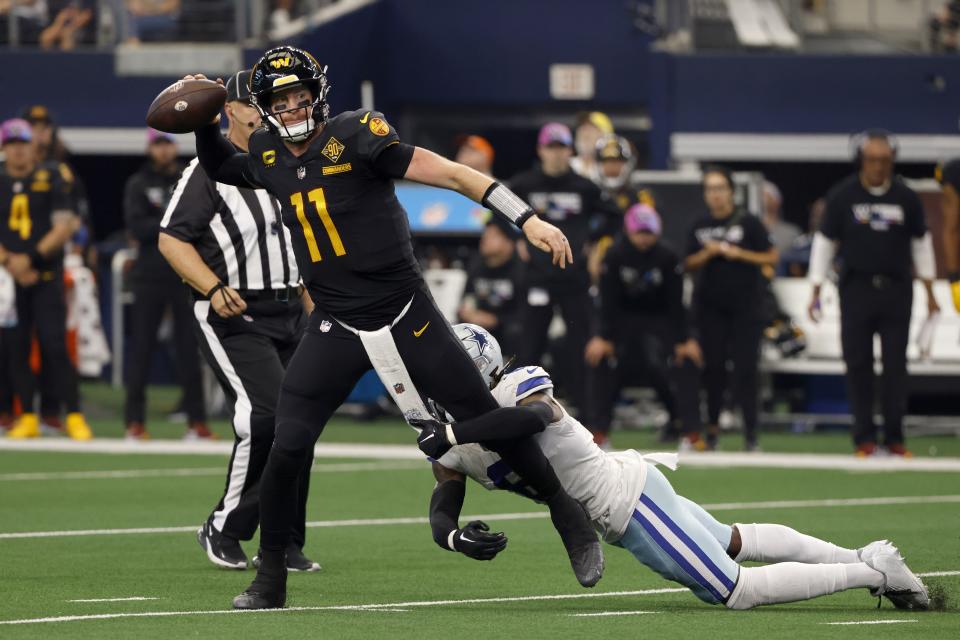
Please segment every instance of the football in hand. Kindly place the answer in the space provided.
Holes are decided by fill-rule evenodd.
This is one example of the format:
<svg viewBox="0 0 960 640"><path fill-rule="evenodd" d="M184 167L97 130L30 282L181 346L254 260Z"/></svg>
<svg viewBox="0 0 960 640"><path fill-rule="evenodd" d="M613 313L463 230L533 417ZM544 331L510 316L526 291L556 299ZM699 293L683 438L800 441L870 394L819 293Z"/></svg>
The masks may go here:
<svg viewBox="0 0 960 640"><path fill-rule="evenodd" d="M205 79L180 80L169 86L154 99L147 112L146 122L152 128L169 133L188 133L212 122L225 104L227 95L225 87L217 82Z"/></svg>

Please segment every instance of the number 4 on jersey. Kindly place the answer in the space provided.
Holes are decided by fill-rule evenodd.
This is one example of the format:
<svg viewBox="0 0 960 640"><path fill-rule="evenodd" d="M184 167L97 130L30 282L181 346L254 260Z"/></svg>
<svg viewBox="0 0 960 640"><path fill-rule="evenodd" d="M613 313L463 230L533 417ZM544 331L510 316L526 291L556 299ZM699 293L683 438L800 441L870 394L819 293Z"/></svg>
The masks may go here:
<svg viewBox="0 0 960 640"><path fill-rule="evenodd" d="M21 239L26 240L31 237L32 227L32 223L29 212L29 203L27 194L20 193L13 196L10 207L9 228L13 231L18 231Z"/></svg>
<svg viewBox="0 0 960 640"><path fill-rule="evenodd" d="M342 241L329 213L327 207L323 189L317 188L308 192L307 197L314 205L332 244L336 256L341 256L346 254ZM303 194L298 192L291 195L290 199L291 203L295 208L297 217L303 229L304 236L312 262L318 262L322 259L312 225L306 216Z"/></svg>

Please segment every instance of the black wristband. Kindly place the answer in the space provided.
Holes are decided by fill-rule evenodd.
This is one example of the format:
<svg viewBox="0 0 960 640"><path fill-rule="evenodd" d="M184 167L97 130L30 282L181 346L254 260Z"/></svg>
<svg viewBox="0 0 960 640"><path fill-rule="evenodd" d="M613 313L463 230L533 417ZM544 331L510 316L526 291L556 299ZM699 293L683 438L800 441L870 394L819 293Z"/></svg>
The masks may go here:
<svg viewBox="0 0 960 640"><path fill-rule="evenodd" d="M210 289L204 296L209 300L211 300L213 295L218 291L224 288L226 286L222 282L218 282L215 286Z"/></svg>
<svg viewBox="0 0 960 640"><path fill-rule="evenodd" d="M950 283L955 283L960 281L960 271L953 271L948 273L947 277Z"/></svg>
<svg viewBox="0 0 960 640"><path fill-rule="evenodd" d="M521 228L528 219L536 213L529 205L501 183L494 181L486 190L481 200L483 205L502 218Z"/></svg>

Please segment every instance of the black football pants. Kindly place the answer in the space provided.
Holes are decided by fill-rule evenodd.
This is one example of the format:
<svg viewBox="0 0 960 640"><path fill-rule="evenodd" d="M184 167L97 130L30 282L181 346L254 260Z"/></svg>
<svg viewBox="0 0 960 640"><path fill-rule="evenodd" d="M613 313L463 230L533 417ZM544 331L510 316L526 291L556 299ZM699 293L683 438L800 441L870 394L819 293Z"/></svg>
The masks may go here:
<svg viewBox="0 0 960 640"><path fill-rule="evenodd" d="M146 386L152 362L152 357L158 342L157 332L168 306L172 312L177 377L183 391L184 409L190 421L202 422L206 419L196 337L194 333L193 311L187 294L182 283L174 280L156 282L148 281L135 281L133 285L134 301L131 310L131 349L126 379L126 396L125 421L129 422L145 422L146 396Z"/></svg>
<svg viewBox="0 0 960 640"><path fill-rule="evenodd" d="M585 411L586 407L584 351L591 331L590 321L593 304L589 294L588 284L584 282L562 287L540 287L532 285L530 289L533 294L538 288L547 294L548 300L543 304L528 304L524 307L522 327L525 333L524 340L525 348L521 345L517 363L530 366L539 365L548 345L548 331L556 309L561 312L566 330L563 349L557 364L562 387L573 403L580 411ZM537 301L534 295L527 299Z"/></svg>
<svg viewBox="0 0 960 640"><path fill-rule="evenodd" d="M841 339L849 398L854 419L852 434L855 445L877 442L877 429L873 417L874 395L874 335L879 333L881 345L881 358L883 367L881 386L884 444L888 446L903 443L902 423L907 395L907 352L913 293L913 284L910 278L899 279L861 274L850 274L840 285Z"/></svg>
<svg viewBox="0 0 960 640"><path fill-rule="evenodd" d="M359 337L339 324L333 317L319 308L311 315L304 337L288 365L281 390L277 413L277 432L261 485L261 546L266 550L282 550L287 544L291 518L295 512L298 475L329 418L346 398L359 378L372 366ZM409 309L393 328L392 333L397 349L418 392L434 400L457 420L466 420L499 408L486 382L437 307L426 289L417 291ZM520 473L524 471L510 461L512 452L534 450L542 463L547 464L535 441L530 437L508 443L487 444Z"/></svg>
<svg viewBox="0 0 960 640"><path fill-rule="evenodd" d="M672 358L667 342L655 329L638 326L631 330L630 338L616 342L616 363L602 362L596 367L589 368L587 373L588 403L590 410L587 416L591 431L609 433L615 403L623 387L632 384L647 386L654 390L669 415L671 425L675 427L679 423L683 432L698 430L700 426L697 372L693 365L674 367L671 362Z"/></svg>
<svg viewBox="0 0 960 640"><path fill-rule="evenodd" d="M732 309L700 304L697 310L697 325L704 362L703 380L707 395L707 416L709 425L714 426L718 425L728 383L728 360L734 365L730 385L734 402L740 407L742 413L745 439L752 442L757 436L759 394L758 383L759 350L764 320L756 305L744 304Z"/></svg>
<svg viewBox="0 0 960 640"><path fill-rule="evenodd" d="M217 315L206 300L195 301L193 306L200 350L215 373L232 407L232 424L235 436L224 492L209 518L215 528L231 538L250 541L258 527L260 518L260 480L275 436L276 408L285 369L301 338L306 319L300 299L287 302L261 301L249 303L245 314L253 320L236 317L225 319ZM292 541L302 548L305 540L306 504L313 456L311 450L305 461L297 488L298 500L291 527Z"/></svg>
<svg viewBox="0 0 960 640"><path fill-rule="evenodd" d="M14 390L20 398L24 411L33 412L37 381L29 363L32 338L35 332L40 347L43 365L56 391L56 395L65 405L67 412L76 412L80 410L79 405L77 373L68 353L66 339L66 306L62 272L43 273L41 281L30 287L16 287L18 323L15 328L3 330L10 339L10 360L8 365Z"/></svg>

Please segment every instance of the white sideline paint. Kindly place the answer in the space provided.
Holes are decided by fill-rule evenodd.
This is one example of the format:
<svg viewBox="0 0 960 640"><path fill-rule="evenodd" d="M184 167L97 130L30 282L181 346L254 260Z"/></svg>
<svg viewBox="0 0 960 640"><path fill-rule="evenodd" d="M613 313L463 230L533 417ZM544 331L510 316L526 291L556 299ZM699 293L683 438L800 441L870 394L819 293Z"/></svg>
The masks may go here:
<svg viewBox="0 0 960 640"><path fill-rule="evenodd" d="M847 454L826 454L685 452L680 454L681 465L693 467L742 467L843 470L865 472L900 471L960 472L960 458L945 457L925 458L874 457L861 459ZM118 439L97 439L87 442L80 442L62 438L15 440L0 438L0 451L38 451L76 453L185 455L230 455L232 442L216 441L162 441L130 442ZM402 445L343 443L318 443L315 448L315 458L363 458L379 460L426 460L414 444Z"/></svg>
<svg viewBox="0 0 960 640"><path fill-rule="evenodd" d="M99 603L116 602L139 601L146 601L159 600L159 597L150 597L132 596L134 597L110 598L88 599L78 599L66 600L66 602L75 603Z"/></svg>
<svg viewBox="0 0 960 640"><path fill-rule="evenodd" d="M739 502L704 504L700 506L709 511L791 508L819 508L912 504L960 503L960 495L944 495L940 496L917 496L781 501ZM0 533L0 539L22 539L87 536L154 534L196 532L198 524L184 526L47 531ZM307 528L319 528L357 526L389 526L411 524L430 524L427 516L315 521L305 523ZM548 511L521 512L462 516L468 520L503 521L549 518Z"/></svg>
<svg viewBox="0 0 960 640"><path fill-rule="evenodd" d="M686 592L687 588L660 588L631 591L597 592L569 594L541 595L450 600L417 601L397 603L381 603L308 607L291 607L283 609L248 610L232 610L170 611L100 614L7 620L0 620L0 625L11 625L127 618L233 614L237 615L275 614L300 611L394 611L417 607L424 607L454 605L583 599L611 597L653 595Z"/></svg>
<svg viewBox="0 0 960 640"><path fill-rule="evenodd" d="M569 617L601 617L612 616L635 615L640 615L662 613L658 611L605 611L605 612L571 614L567 614Z"/></svg>
<svg viewBox="0 0 960 640"><path fill-rule="evenodd" d="M121 479L167 477L185 477L222 476L226 473L223 467L200 467L196 468L146 469L51 472L31 472L0 474L0 481L80 480L85 479ZM372 471L417 470L426 470L426 466L420 463L399 461L389 462L339 463L313 465L311 473L338 473Z"/></svg>
<svg viewBox="0 0 960 640"><path fill-rule="evenodd" d="M892 619L890 620L881 620L859 621L836 622L822 623L819 624L832 625L867 625L886 624L909 623L915 623L919 621L915 619Z"/></svg>

